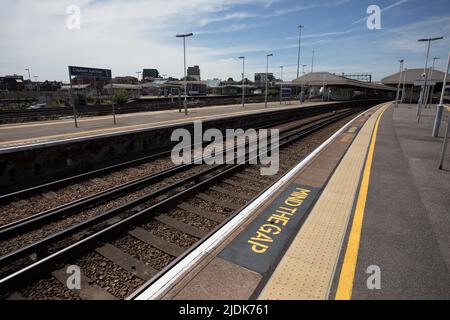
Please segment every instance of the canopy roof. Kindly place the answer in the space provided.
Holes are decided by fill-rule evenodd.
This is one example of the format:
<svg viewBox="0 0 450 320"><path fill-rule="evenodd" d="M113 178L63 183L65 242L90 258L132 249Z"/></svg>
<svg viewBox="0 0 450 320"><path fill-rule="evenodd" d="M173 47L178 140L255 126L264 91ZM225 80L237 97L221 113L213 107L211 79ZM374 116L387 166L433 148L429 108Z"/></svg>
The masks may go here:
<svg viewBox="0 0 450 320"><path fill-rule="evenodd" d="M331 86L348 86L362 88L374 89L383 90L388 90L390 91L394 89L379 83L372 83L360 81L348 78L327 72L312 72L304 75L294 80L293 79L293 83L299 83L304 85L317 86Z"/></svg>
<svg viewBox="0 0 450 320"><path fill-rule="evenodd" d="M402 83L405 76L405 83L410 85L414 83L415 80L423 80L422 75L425 69L421 68L415 69L408 69L403 73L402 78ZM382 79L381 82L387 85L397 85L400 77L399 72L397 72ZM442 83L444 78L444 72L438 70L434 70L431 79L436 81L438 83ZM429 73L431 68L427 68L427 73Z"/></svg>

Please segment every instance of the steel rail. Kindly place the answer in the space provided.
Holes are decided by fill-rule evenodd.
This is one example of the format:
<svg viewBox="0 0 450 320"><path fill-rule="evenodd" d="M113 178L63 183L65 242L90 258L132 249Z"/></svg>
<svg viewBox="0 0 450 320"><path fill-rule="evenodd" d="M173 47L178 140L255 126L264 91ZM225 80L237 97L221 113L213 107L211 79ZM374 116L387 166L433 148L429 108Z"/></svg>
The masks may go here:
<svg viewBox="0 0 450 320"><path fill-rule="evenodd" d="M77 256L89 246L108 241L112 237L117 236L117 234L127 228L131 225L148 218L150 214L174 205L195 193L207 188L213 183L233 173L249 163L251 159L247 158L244 163L232 165L223 171L186 189L155 204L150 207L140 211L105 228L92 234L81 240L46 257L41 259L26 267L0 280L0 294L5 293L14 289L13 287L24 282L45 271L56 263L59 263L70 257L71 258ZM282 138L278 148L291 143L296 140L306 136L328 125L346 117L355 112L354 109L350 111L329 117L329 119L322 121L305 129L299 129L297 130L291 129L287 131L293 131ZM274 151L271 144L269 150ZM304 127L304 124L299 127Z"/></svg>
<svg viewBox="0 0 450 320"><path fill-rule="evenodd" d="M40 185L8 193L9 194L0 195L0 204L4 204L12 201L16 199L38 194L56 188L61 187L96 176L109 173L124 168L130 167L146 161L155 160L170 155L171 150L169 147L168 149L149 156L147 156L132 160L102 168L65 178L50 182ZM306 112L298 115L300 116L310 117L333 111L332 107L323 109L313 113L314 110L303 110ZM284 120L268 124L272 126L286 123L292 121L292 119ZM258 129L263 128L268 126L262 126L255 128ZM196 147L193 143L191 147Z"/></svg>
<svg viewBox="0 0 450 320"><path fill-rule="evenodd" d="M183 164L174 166L152 174L134 180L106 190L73 201L54 208L49 209L16 221L0 226L0 240L2 240L15 236L21 232L36 228L48 221L54 221L54 219L61 219L80 210L112 200L122 195L147 186L151 183L160 179L169 177L183 171L188 170L195 165L192 163L188 164ZM328 116L306 122L301 126L306 126ZM223 149L223 154L230 150Z"/></svg>

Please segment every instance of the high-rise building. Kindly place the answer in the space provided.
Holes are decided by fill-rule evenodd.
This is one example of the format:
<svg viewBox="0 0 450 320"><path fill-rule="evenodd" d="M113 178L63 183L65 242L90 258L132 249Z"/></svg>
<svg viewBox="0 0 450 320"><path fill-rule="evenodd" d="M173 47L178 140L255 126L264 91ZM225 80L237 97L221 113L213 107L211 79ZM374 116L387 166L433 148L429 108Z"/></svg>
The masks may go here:
<svg viewBox="0 0 450 320"><path fill-rule="evenodd" d="M142 76L144 80L149 79L154 79L159 77L159 73L157 69L143 69L143 71Z"/></svg>
<svg viewBox="0 0 450 320"><path fill-rule="evenodd" d="M265 83L266 81L267 78L269 82L274 81L275 79L273 75L273 73L255 73L255 83L258 84Z"/></svg>
<svg viewBox="0 0 450 320"><path fill-rule="evenodd" d="M200 69L198 65L193 66L195 67L188 67L187 72L187 76L191 78L193 78L198 81L202 80L201 79L200 74Z"/></svg>

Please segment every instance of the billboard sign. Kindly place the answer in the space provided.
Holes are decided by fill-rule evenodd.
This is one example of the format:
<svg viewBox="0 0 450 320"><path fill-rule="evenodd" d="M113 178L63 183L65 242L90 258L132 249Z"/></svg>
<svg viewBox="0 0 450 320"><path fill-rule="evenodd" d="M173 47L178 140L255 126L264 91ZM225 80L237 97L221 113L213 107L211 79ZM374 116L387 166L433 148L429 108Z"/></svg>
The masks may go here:
<svg viewBox="0 0 450 320"><path fill-rule="evenodd" d="M292 89L290 88L282 88L281 93L282 98L291 98L292 93Z"/></svg>
<svg viewBox="0 0 450 320"><path fill-rule="evenodd" d="M71 76L89 77L96 78L102 78L111 79L111 70L107 69L102 69L85 67L69 66L69 72Z"/></svg>
<svg viewBox="0 0 450 320"><path fill-rule="evenodd" d="M425 85L425 80L415 80L414 82L414 86L423 86ZM435 86L436 84L436 80L428 80L426 83L427 85L431 86Z"/></svg>

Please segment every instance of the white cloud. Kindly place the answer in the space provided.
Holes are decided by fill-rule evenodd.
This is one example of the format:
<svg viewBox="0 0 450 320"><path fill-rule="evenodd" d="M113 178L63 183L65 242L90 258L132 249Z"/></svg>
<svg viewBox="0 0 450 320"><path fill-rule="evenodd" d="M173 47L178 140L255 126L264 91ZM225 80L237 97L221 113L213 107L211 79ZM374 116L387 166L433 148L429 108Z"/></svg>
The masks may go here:
<svg viewBox="0 0 450 320"><path fill-rule="evenodd" d="M310 34L304 34L302 35L302 39L316 38L327 37L342 35L348 34L352 32L351 30L347 30L345 31L338 31L322 33ZM298 35L294 36L289 36L284 38L284 39L289 40L293 40L298 39Z"/></svg>
<svg viewBox="0 0 450 320"><path fill-rule="evenodd" d="M163 73L181 77L183 70L182 46L180 41L174 37L175 33L192 31L199 22L218 15L227 19L243 19L250 14L229 13L230 9L246 4L252 4L267 7L277 0L191 0L187 1L165 0L104 1L90 0L2 0L2 9L0 13L0 28L2 32L2 40L0 44L0 74L23 73L25 68L30 67L33 75L38 75L40 79L67 79L67 65L79 65L112 68L114 75L133 74L144 67L156 67ZM220 49L208 48L197 49L195 37L187 39L187 64L201 64L204 76L213 75L224 76L233 70L228 60L215 60ZM66 10L69 5L79 5L81 9L81 29L71 31L66 28ZM242 23L229 26L229 31L250 28L249 24Z"/></svg>
<svg viewBox="0 0 450 320"><path fill-rule="evenodd" d="M211 23L216 22L231 20L241 20L247 18L255 17L257 15L245 12L234 12L232 13L226 14L222 16L209 17L201 19L198 23L202 26L204 26Z"/></svg>
<svg viewBox="0 0 450 320"><path fill-rule="evenodd" d="M433 16L417 22L412 23L396 28L386 29L383 37L377 43L385 49L394 50L398 50L419 53L426 51L425 45L417 42L418 38L426 38L438 36L443 36L447 39L450 35L450 15L445 15L443 16ZM448 45L448 41L442 40L433 42L433 49L445 49Z"/></svg>
<svg viewBox="0 0 450 320"><path fill-rule="evenodd" d="M269 16L279 16L301 11L310 9L315 8L318 6L315 4L311 4L309 5L299 5L292 7L281 9L279 9L275 10L273 14Z"/></svg>
<svg viewBox="0 0 450 320"><path fill-rule="evenodd" d="M380 12L384 12L391 9L401 5L409 1L407 0L401 0L381 9ZM367 16L366 16L353 22L352 25L360 23L367 20Z"/></svg>

